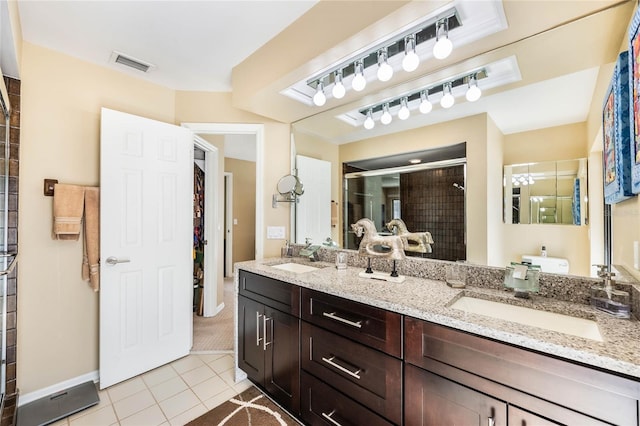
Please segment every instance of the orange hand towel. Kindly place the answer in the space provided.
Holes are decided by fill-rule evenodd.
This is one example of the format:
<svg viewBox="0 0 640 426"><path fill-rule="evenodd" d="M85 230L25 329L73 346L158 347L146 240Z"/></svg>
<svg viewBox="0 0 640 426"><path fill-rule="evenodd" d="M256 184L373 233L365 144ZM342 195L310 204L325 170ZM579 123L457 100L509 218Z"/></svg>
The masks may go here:
<svg viewBox="0 0 640 426"><path fill-rule="evenodd" d="M84 207L84 187L75 185L55 184L54 187L53 212L53 221L52 238L62 240L78 240L80 235L82 224L82 219Z"/></svg>
<svg viewBox="0 0 640 426"><path fill-rule="evenodd" d="M100 237L100 217L99 219L100 206L99 187L86 187L84 199L84 252L82 272L82 276L83 280L88 281L92 289L97 292L100 285L99 279Z"/></svg>

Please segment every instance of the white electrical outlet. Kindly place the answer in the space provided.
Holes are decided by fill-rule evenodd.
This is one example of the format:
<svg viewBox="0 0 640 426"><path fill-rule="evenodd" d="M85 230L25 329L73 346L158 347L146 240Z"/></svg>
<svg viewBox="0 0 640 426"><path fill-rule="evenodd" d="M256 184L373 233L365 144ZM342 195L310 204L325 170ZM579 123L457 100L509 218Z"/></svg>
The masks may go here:
<svg viewBox="0 0 640 426"><path fill-rule="evenodd" d="M267 239L285 239L285 227L283 226L268 226L267 229Z"/></svg>
<svg viewBox="0 0 640 426"><path fill-rule="evenodd" d="M634 241L633 246L633 266L636 270L640 270L640 242L638 241Z"/></svg>

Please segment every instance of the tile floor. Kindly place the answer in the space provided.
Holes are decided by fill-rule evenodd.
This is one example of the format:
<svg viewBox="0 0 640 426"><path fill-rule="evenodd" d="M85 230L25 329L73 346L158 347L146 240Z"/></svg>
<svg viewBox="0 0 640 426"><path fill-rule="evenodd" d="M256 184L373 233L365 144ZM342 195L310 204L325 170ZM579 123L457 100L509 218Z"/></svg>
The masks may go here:
<svg viewBox="0 0 640 426"><path fill-rule="evenodd" d="M233 353L221 353L219 354L192 354L129 380L113 386L99 392L100 403L95 406L55 423L54 426L104 426L119 425L126 426L183 425L253 385L247 379L239 383L234 382Z"/></svg>

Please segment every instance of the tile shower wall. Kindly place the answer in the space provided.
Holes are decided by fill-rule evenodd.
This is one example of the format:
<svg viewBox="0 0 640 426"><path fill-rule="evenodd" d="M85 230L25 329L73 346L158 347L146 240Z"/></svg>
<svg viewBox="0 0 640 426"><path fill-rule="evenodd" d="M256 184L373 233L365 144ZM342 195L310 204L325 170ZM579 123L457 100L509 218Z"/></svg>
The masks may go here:
<svg viewBox="0 0 640 426"><path fill-rule="evenodd" d="M409 231L427 231L431 233L434 241L432 247L433 253L423 256L444 260L466 260L465 227L465 197L463 188L465 184L464 175L464 165L443 168L425 170L400 175L401 210L403 219ZM459 189L454 184L460 185Z"/></svg>
<svg viewBox="0 0 640 426"><path fill-rule="evenodd" d="M21 81L12 78L4 77L4 81L7 88L12 109L10 120L9 142L10 146L9 169L8 244L8 251L13 252L18 251L18 188L19 164L20 122L20 101ZM0 424L2 426L13 424L16 405L16 366L17 294L17 271L19 264L8 278L7 305L7 341L6 392L5 406L2 412ZM0 144L0 165L4 170L5 155L5 143L3 139Z"/></svg>

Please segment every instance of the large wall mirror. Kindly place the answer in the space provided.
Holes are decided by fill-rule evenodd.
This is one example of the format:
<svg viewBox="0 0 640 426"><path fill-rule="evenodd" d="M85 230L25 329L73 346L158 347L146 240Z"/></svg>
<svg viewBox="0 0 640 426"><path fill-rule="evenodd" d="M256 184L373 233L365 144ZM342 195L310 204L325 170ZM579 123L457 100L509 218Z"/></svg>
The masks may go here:
<svg viewBox="0 0 640 426"><path fill-rule="evenodd" d="M510 165L504 166L504 223L521 224L550 224L583 225L588 224L588 215L587 158L553 161Z"/></svg>
<svg viewBox="0 0 640 426"><path fill-rule="evenodd" d="M354 92L340 104L293 123L292 134L298 153L330 161L333 165L332 198L340 201L340 224L331 232L341 247L353 248L346 226L359 214L372 216L379 231L384 231L381 225L399 205L401 217L406 213L401 200L402 191L391 183L401 180L402 176L347 176L343 171L344 163L375 158L381 159L417 151L466 143L465 179L458 189L449 183L447 197L463 196L465 200L463 230L466 261L493 266L503 266L526 255L538 254L544 244L550 256L570 259L570 275L594 276L590 265L604 262L604 235L601 177L601 134L597 133L601 122L602 99L636 4L632 2L601 4L579 2L574 6L586 9L553 25L543 24L544 19L563 13L555 3L546 3L543 7L534 2L502 2L511 31L516 26L523 33L495 48L471 47L444 65L429 62L425 72L377 94L373 88L362 96ZM394 119L388 126L377 122L371 130L335 118L404 92L413 83L433 83L446 74L510 57L517 63L522 80L498 88L482 88L482 99L472 103L459 96L452 108L444 109L434 100L433 112L422 114L415 108L407 120ZM517 187L510 178L532 176L535 183ZM373 202L372 183L365 179L377 180L382 192L378 194L380 202ZM527 33L526 26L539 23L537 30ZM435 234L434 252L439 246ZM425 227L416 231L434 231ZM516 203L519 214L514 217Z"/></svg>

